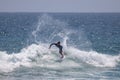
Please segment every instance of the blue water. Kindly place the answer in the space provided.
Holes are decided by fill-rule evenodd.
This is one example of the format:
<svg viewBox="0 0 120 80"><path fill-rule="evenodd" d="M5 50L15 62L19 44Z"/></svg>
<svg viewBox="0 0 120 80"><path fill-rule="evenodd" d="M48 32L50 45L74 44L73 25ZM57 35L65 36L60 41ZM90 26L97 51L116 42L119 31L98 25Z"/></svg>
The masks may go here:
<svg viewBox="0 0 120 80"><path fill-rule="evenodd" d="M118 13L0 13L0 79L3 80L62 80L60 79L67 80L119 80L120 78L120 22L120 14ZM49 45L54 42L56 42L60 40L63 46L63 50L65 54L65 58L60 62L58 62L58 61L60 57L58 49L54 46L50 49L48 49Z"/></svg>

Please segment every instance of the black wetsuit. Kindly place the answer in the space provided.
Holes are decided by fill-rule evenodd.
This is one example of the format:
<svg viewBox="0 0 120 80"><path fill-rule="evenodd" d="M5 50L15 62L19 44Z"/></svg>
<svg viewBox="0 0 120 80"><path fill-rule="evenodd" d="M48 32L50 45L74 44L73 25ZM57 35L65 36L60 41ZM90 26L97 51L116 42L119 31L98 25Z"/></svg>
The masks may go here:
<svg viewBox="0 0 120 80"><path fill-rule="evenodd" d="M54 43L53 42L50 46L50 48L53 44L54 45L59 48L59 53L62 53L62 48L63 48L60 44Z"/></svg>

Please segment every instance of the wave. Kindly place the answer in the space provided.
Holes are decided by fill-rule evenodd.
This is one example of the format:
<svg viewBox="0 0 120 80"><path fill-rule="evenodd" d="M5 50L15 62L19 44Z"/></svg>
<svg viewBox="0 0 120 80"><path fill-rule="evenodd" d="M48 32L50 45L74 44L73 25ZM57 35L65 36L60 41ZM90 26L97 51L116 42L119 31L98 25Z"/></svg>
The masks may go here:
<svg viewBox="0 0 120 80"><path fill-rule="evenodd" d="M76 48L72 47L66 47L64 50L65 56L66 56L62 62L57 62L58 59L59 61L60 56L58 52L58 48L57 50L54 46L50 51L48 48L48 44L33 44L23 49L18 53L8 54L6 52L2 52L1 50L0 55L0 72L10 72L22 66L27 67L32 67L36 66L50 68L72 68L84 66L84 64L86 64L90 65L94 67L116 67L118 65L120 58L120 56L119 55L115 56L109 55L98 53L94 51L88 51L90 52L85 51L82 51Z"/></svg>

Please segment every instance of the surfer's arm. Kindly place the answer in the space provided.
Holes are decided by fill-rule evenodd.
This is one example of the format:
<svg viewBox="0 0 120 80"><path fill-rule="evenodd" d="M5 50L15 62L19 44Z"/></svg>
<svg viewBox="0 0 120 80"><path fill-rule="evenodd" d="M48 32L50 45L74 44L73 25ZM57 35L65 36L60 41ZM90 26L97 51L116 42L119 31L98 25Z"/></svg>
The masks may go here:
<svg viewBox="0 0 120 80"><path fill-rule="evenodd" d="M50 49L52 45L55 45L55 43L51 43L53 44L50 44L49 49Z"/></svg>

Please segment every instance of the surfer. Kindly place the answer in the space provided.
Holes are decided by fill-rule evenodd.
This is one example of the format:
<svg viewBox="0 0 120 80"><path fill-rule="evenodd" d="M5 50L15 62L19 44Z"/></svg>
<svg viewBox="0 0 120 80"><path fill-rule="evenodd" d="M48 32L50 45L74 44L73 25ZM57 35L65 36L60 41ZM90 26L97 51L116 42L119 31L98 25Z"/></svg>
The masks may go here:
<svg viewBox="0 0 120 80"><path fill-rule="evenodd" d="M49 49L50 49L52 45L54 45L59 48L59 53L61 54L61 58L63 58L64 57L62 49L63 48L60 43L60 41L56 42L58 43L54 43L50 44Z"/></svg>

